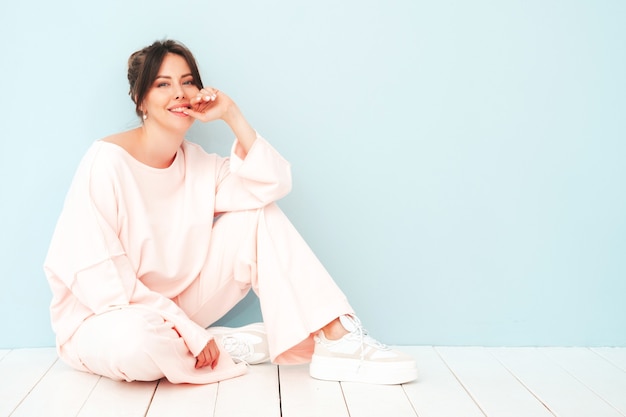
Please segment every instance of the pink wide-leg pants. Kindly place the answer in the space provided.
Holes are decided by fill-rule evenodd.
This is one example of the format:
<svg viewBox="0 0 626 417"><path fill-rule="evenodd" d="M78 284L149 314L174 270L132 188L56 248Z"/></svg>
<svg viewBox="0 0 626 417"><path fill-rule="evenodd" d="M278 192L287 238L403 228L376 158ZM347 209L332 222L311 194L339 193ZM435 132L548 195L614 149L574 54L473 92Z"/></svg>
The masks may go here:
<svg viewBox="0 0 626 417"><path fill-rule="evenodd" d="M274 363L292 364L309 362L313 351L313 334L340 315L354 313L345 296L277 205L271 204L262 209L225 213L214 223L207 261L200 275L187 289L174 299L190 318L203 327L208 327L235 306L252 288L259 298L262 313L267 332L271 359ZM246 372L244 364L235 365L226 352L222 351L217 368L194 369L195 360L171 323L152 311L137 305L131 305L88 318L60 350L64 360L77 368L118 380L155 380L164 377L175 383L209 383L241 375Z"/></svg>

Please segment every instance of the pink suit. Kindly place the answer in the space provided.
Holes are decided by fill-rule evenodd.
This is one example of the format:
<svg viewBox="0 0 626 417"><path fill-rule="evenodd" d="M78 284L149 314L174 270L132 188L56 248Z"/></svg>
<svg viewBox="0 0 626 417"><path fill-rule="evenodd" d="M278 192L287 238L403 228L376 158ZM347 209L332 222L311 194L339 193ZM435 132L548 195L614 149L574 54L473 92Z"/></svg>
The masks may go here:
<svg viewBox="0 0 626 417"><path fill-rule="evenodd" d="M75 368L122 380L153 380L165 377L176 383L209 383L245 374L245 364L235 365L223 351L217 369L194 369L195 359L212 336L205 328L224 315L252 288L259 297L267 332L271 358L276 363L299 363L309 361L313 351L312 334L336 317L353 312L344 295L285 216L273 202L287 194L291 187L290 165L259 135L244 161L232 153L230 159L207 153L198 145L185 141L169 168L159 169L144 165L116 144L96 141L81 162L69 191L52 240L44 268L53 293L51 318L60 357ZM214 222L215 213L223 215Z"/></svg>

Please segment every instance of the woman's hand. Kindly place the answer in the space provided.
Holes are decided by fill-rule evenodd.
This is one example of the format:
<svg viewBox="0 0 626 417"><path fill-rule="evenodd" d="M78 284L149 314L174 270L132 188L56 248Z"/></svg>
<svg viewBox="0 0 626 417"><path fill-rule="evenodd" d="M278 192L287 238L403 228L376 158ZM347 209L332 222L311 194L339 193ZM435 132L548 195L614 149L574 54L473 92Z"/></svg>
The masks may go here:
<svg viewBox="0 0 626 417"><path fill-rule="evenodd" d="M214 339L211 339L200 353L196 358L195 368L198 369L208 366L211 366L211 369L214 369L218 362L220 352Z"/></svg>
<svg viewBox="0 0 626 417"><path fill-rule="evenodd" d="M256 131L249 124L237 106L232 99L222 92L212 87L208 87L200 90L196 96L191 98L190 102L191 108L184 112L192 117L203 122L208 122L220 119L227 123L237 138L238 145L234 152L243 160L256 139Z"/></svg>
<svg viewBox="0 0 626 417"><path fill-rule="evenodd" d="M224 118L233 107L236 107L233 101L228 96L216 89L211 87L207 87L200 90L190 101L191 109L185 111L185 113L202 122L208 122Z"/></svg>

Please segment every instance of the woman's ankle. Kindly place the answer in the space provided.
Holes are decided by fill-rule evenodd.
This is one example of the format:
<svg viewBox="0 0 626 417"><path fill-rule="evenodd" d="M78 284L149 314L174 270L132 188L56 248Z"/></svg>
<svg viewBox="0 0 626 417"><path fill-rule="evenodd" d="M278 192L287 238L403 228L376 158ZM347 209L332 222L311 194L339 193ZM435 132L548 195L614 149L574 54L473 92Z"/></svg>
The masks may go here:
<svg viewBox="0 0 626 417"><path fill-rule="evenodd" d="M325 337L330 340L336 340L340 339L344 336L349 333L340 322L339 318L336 318L321 329L324 333Z"/></svg>

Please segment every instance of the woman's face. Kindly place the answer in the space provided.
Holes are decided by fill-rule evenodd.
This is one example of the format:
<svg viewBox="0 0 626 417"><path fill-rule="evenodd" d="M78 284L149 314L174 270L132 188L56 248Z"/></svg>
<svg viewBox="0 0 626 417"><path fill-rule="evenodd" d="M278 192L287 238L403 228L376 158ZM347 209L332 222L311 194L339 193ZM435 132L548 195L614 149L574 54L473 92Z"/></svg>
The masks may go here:
<svg viewBox="0 0 626 417"><path fill-rule="evenodd" d="M153 125L157 124L161 127L172 130L187 130L195 120L182 112L190 107L190 99L198 93L199 89L195 86L191 71L185 59L179 55L168 53L163 60L157 76L144 99L141 109L148 117L143 123Z"/></svg>

